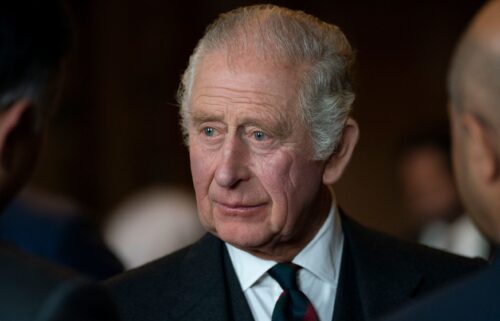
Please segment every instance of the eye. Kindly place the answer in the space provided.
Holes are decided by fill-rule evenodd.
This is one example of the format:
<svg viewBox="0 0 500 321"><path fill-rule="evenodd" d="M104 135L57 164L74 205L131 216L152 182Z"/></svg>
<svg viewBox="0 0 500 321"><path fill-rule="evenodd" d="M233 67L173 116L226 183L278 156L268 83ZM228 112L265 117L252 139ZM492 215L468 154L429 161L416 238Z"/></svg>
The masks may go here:
<svg viewBox="0 0 500 321"><path fill-rule="evenodd" d="M203 132L205 136L209 137L213 137L215 134L215 129L212 127L206 127L202 129Z"/></svg>
<svg viewBox="0 0 500 321"><path fill-rule="evenodd" d="M254 133L253 131L253 135L255 139L255 140L260 141L261 141L265 140L267 136L266 135L264 132L260 131L255 131Z"/></svg>

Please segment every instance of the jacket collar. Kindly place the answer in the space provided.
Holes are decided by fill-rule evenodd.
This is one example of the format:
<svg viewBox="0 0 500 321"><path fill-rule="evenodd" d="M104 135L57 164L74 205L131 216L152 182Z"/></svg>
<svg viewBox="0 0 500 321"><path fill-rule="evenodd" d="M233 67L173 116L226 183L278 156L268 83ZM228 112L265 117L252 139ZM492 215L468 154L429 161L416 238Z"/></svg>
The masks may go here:
<svg viewBox="0 0 500 321"><path fill-rule="evenodd" d="M238 320L252 320L251 313L242 292L223 242L211 234L206 234L201 240L193 245L181 263L176 292L178 294L170 314L171 319L177 320L233 321L232 315L239 315Z"/></svg>
<svg viewBox="0 0 500 321"><path fill-rule="evenodd" d="M357 284L353 284L358 290L359 307L362 311L360 320L365 320L377 317L400 305L412 297L423 279L423 274L417 269L404 249L398 249L396 243L389 237L367 229L363 227L342 213L342 226L345 236L344 251L348 252L345 256L351 255L353 274L351 279ZM342 262L341 279L345 277L344 261ZM336 309L341 307L343 303L337 302ZM389 248L393 250L387 252Z"/></svg>

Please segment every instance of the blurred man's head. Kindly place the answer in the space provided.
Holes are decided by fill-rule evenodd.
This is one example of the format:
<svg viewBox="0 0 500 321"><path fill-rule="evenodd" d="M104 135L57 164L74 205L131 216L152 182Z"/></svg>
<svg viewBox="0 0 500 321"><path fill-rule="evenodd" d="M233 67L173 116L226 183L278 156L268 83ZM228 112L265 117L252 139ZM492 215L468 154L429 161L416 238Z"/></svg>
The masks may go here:
<svg viewBox="0 0 500 321"><path fill-rule="evenodd" d="M0 6L0 209L8 202L29 177L34 166L47 118L51 111L54 98L57 92L58 79L62 66L62 59L69 46L70 30L69 23L58 0L16 0L14 1L1 1Z"/></svg>
<svg viewBox="0 0 500 321"><path fill-rule="evenodd" d="M182 81L179 97L183 129L189 146L192 173L200 218L206 229L233 245L261 256L288 259L310 240L321 225L332 204L327 186L337 181L349 160L358 136L357 125L349 116L354 96L349 70L354 56L348 41L338 27L323 22L307 14L274 6L254 6L234 10L220 16L209 28L196 47Z"/></svg>
<svg viewBox="0 0 500 321"><path fill-rule="evenodd" d="M454 181L451 162L449 134L445 128L419 132L409 136L402 142L398 159L398 172L403 194L403 199L410 219L408 223L414 232L418 233L429 224L440 220L451 221L463 212Z"/></svg>
<svg viewBox="0 0 500 321"><path fill-rule="evenodd" d="M496 0L488 3L479 13L472 22L457 48L452 62L449 76L450 116L452 125L453 147L453 160L460 193L468 210L483 232L496 243L500 244L500 1Z"/></svg>

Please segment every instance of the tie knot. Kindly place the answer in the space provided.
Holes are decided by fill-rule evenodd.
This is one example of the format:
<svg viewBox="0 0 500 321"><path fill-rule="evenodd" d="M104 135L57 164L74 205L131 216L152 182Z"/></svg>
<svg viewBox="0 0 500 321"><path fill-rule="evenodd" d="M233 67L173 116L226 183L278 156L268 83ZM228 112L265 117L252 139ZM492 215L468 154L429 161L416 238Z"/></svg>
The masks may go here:
<svg viewBox="0 0 500 321"><path fill-rule="evenodd" d="M297 271L301 268L295 264L289 263L278 263L271 268L268 273L273 279L277 281L283 290L293 290L298 289L296 279L297 281Z"/></svg>

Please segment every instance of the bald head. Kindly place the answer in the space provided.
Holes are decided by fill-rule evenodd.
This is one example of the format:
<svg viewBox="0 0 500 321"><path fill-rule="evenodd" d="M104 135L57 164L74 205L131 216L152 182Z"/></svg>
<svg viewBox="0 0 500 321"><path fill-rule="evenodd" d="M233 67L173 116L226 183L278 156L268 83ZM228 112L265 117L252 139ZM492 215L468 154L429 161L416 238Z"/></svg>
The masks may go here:
<svg viewBox="0 0 500 321"><path fill-rule="evenodd" d="M449 78L450 104L450 116L452 132L452 143L454 171L459 191L467 211L472 217L486 236L494 243L500 244L500 109L500 0L489 1L475 17L460 42L455 53L451 66Z"/></svg>
<svg viewBox="0 0 500 321"><path fill-rule="evenodd" d="M486 125L500 129L500 1L495 0L489 2L476 16L459 43L452 61L449 77L449 93L452 106L459 111L468 111L477 114Z"/></svg>

